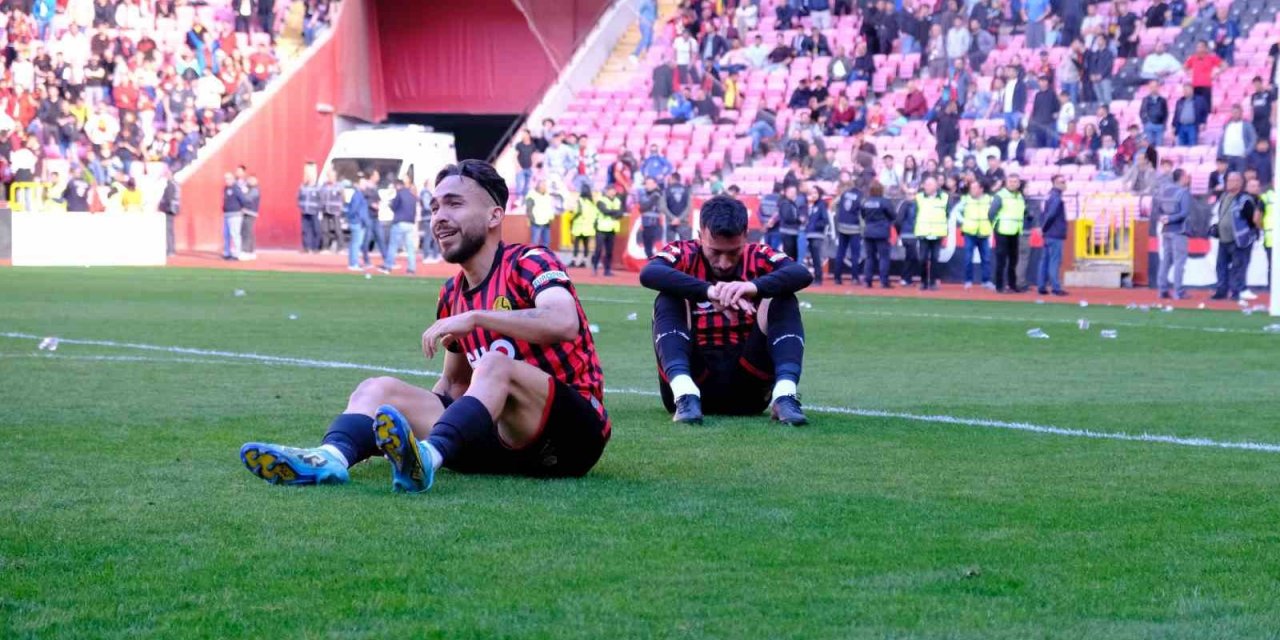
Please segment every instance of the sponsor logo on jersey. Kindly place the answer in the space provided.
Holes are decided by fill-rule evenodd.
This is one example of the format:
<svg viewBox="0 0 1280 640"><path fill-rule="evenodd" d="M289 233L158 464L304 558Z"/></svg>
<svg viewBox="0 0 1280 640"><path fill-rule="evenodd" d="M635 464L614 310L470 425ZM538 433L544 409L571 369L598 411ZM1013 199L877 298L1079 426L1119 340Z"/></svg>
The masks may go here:
<svg viewBox="0 0 1280 640"><path fill-rule="evenodd" d="M548 271L541 274L534 279L532 286L535 290L545 284L553 282L562 282L566 283L571 280L564 271Z"/></svg>

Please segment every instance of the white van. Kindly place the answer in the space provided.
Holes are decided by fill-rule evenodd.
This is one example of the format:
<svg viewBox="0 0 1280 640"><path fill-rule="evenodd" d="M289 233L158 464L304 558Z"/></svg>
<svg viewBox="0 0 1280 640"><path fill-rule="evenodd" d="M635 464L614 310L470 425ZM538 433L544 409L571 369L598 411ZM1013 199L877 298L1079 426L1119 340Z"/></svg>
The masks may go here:
<svg viewBox="0 0 1280 640"><path fill-rule="evenodd" d="M379 177L378 188L382 202L379 211L379 220L390 220L391 214L387 205L395 192L395 181L411 177L416 190L420 189L425 179L433 181L436 174L446 166L457 162L454 135L447 133L438 133L417 125L402 126L375 126L344 131L338 135L324 165L325 169L334 171L339 182L343 182L348 186L347 200L358 173L369 175L376 171Z"/></svg>

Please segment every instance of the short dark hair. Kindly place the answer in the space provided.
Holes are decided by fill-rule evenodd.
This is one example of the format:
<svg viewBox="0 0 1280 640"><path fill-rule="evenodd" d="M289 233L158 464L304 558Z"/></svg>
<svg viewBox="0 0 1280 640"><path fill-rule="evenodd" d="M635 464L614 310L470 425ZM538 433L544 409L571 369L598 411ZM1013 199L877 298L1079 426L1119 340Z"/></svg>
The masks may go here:
<svg viewBox="0 0 1280 640"><path fill-rule="evenodd" d="M1173 171L1171 175L1172 181L1176 183L1180 182L1186 173L1185 169L1179 168Z"/></svg>
<svg viewBox="0 0 1280 640"><path fill-rule="evenodd" d="M444 178L452 176L466 177L474 181L492 197L497 206L505 207L509 197L509 191L504 179L497 172L493 165L481 160L467 159L455 164L448 165L437 174L435 184L439 184Z"/></svg>
<svg viewBox="0 0 1280 640"><path fill-rule="evenodd" d="M746 234L748 222L748 213L744 204L735 198L725 195L717 195L706 201L700 209L700 227L707 230L714 236L726 238L733 238Z"/></svg>

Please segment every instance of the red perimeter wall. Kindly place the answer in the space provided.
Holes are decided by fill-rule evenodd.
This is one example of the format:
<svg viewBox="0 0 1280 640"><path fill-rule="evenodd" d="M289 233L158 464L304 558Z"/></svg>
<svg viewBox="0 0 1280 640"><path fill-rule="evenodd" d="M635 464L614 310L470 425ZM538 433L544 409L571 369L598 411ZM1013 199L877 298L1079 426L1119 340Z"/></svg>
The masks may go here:
<svg viewBox="0 0 1280 640"><path fill-rule="evenodd" d="M334 115L317 112L317 104L331 105L339 114L370 122L384 121L389 113L444 113L511 114L528 110L556 76L556 66L565 64L611 0L469 0L460 3L413 0L345 0L335 21L332 36L316 47L304 64L268 95L257 97L262 103L236 121L217 148L206 149L196 163L182 174L182 207L176 232L180 250L221 250L222 240L221 194L224 174L243 164L260 179L262 203L257 229L258 243L261 248L296 248L300 246L300 219L295 200L303 165L308 160L323 161L334 141ZM529 26L535 23L541 42Z"/></svg>

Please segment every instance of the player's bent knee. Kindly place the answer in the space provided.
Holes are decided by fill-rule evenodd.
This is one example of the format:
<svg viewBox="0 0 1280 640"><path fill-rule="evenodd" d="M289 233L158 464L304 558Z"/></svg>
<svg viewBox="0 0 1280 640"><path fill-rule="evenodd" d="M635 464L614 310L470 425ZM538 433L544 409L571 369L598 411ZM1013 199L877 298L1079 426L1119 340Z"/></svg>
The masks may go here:
<svg viewBox="0 0 1280 640"><path fill-rule="evenodd" d="M388 376L380 376L365 379L358 385L351 395L351 401L377 402L382 403L390 401L395 392L403 383L398 379Z"/></svg>
<svg viewBox="0 0 1280 640"><path fill-rule="evenodd" d="M491 383L508 381L516 361L501 353L492 351L485 354L475 362L472 376L473 380L482 379Z"/></svg>

